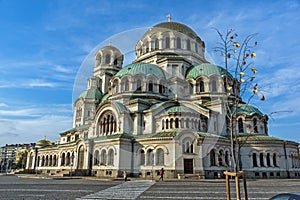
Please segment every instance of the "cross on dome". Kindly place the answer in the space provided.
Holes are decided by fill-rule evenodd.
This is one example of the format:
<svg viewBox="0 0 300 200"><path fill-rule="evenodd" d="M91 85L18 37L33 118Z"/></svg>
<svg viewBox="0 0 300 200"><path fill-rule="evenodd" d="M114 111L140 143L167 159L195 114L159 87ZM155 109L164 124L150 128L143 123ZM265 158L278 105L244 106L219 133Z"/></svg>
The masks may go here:
<svg viewBox="0 0 300 200"><path fill-rule="evenodd" d="M170 14L167 15L168 21L169 22L171 22L171 18L172 19Z"/></svg>

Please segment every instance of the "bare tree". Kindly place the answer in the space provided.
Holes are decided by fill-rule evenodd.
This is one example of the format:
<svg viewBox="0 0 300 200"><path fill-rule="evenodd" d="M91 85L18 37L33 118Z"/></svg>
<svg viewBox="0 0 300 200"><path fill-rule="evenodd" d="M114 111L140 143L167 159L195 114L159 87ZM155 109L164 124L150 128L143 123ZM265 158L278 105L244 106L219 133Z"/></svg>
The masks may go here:
<svg viewBox="0 0 300 200"><path fill-rule="evenodd" d="M233 173L236 177L238 182L238 176L240 160L240 149L250 135L249 133L243 140L239 140L239 130L237 130L237 118L240 104L244 103L242 97L246 97L248 104L255 95L260 95L260 100L265 100L265 96L258 90L258 85L255 81L257 70L254 66L253 60L256 56L255 47L257 46L257 42L253 40L257 34L251 34L239 43L238 34L231 29L224 34L223 34L217 29L215 29L219 36L220 40L214 50L220 54L224 58L223 65L226 71L226 74L224 78L224 86L226 94L224 101L227 113L226 119L227 121L227 131L230 137L232 168ZM240 198L239 193L236 198ZM230 193L229 198L230 200Z"/></svg>

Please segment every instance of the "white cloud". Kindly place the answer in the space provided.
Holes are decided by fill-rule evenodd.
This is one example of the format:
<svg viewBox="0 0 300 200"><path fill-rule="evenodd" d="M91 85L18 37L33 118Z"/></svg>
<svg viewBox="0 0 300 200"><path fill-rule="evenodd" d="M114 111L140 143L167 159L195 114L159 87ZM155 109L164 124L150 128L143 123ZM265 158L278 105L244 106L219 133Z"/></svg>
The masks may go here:
<svg viewBox="0 0 300 200"><path fill-rule="evenodd" d="M29 143L36 142L41 139L45 136L51 141L58 140L59 138L59 133L72 128L72 117L67 116L51 115L46 115L41 118L20 120L16 119L0 119L0 126L2 127L0 130L0 145L2 146L6 144L21 143Z"/></svg>
<svg viewBox="0 0 300 200"><path fill-rule="evenodd" d="M4 109L0 110L0 146L9 143L28 143L35 142L41 139L45 136L52 141L59 139L59 133L72 128L72 106L68 104L47 104L49 105L28 106L23 109L17 106L13 107L8 107L5 111Z"/></svg>
<svg viewBox="0 0 300 200"><path fill-rule="evenodd" d="M54 70L58 72L65 73L73 73L73 72L72 68L60 66L61 65L54 65Z"/></svg>
<svg viewBox="0 0 300 200"><path fill-rule="evenodd" d="M49 87L53 88L51 87L56 87L56 83L44 81L45 80L35 79L33 80L29 80L29 82L22 85L26 87L28 86L29 87Z"/></svg>
<svg viewBox="0 0 300 200"><path fill-rule="evenodd" d="M8 107L8 105L4 103L0 103L0 107Z"/></svg>

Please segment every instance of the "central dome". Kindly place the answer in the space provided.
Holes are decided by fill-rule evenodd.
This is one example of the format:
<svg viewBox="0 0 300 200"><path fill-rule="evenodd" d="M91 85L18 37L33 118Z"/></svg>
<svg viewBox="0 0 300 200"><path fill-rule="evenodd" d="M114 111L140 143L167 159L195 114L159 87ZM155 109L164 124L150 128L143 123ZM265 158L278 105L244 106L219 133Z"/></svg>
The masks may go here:
<svg viewBox="0 0 300 200"><path fill-rule="evenodd" d="M147 31L138 42L135 49L137 58L135 62L150 62L159 65L156 61L161 54L162 53L166 55L168 54L172 57L174 57L174 53L179 57L184 58L188 63L198 64L207 62L205 58L205 44L197 34L196 32L189 27L183 24L176 22L163 22L154 26L147 30Z"/></svg>
<svg viewBox="0 0 300 200"><path fill-rule="evenodd" d="M200 37L189 27L183 24L176 22L163 22L156 25L151 28L145 33L143 37L150 35L150 36L159 32L173 31L181 33L186 35L194 39L199 42L201 41Z"/></svg>
<svg viewBox="0 0 300 200"><path fill-rule="evenodd" d="M198 37L197 35L192 29L185 25L177 22L165 22L158 24L153 27L162 28L173 30L179 32L180 32L189 36L193 38L197 38ZM152 30L151 28L150 31Z"/></svg>

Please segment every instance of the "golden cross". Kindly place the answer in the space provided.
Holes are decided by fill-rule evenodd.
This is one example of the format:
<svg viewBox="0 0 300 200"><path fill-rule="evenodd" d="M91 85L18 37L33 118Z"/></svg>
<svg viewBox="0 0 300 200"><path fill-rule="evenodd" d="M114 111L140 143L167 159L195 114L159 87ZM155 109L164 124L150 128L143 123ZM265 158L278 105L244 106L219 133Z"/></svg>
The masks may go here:
<svg viewBox="0 0 300 200"><path fill-rule="evenodd" d="M171 18L172 19L170 14L167 15L168 21L169 22L171 22Z"/></svg>

